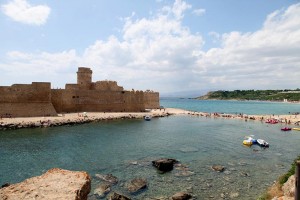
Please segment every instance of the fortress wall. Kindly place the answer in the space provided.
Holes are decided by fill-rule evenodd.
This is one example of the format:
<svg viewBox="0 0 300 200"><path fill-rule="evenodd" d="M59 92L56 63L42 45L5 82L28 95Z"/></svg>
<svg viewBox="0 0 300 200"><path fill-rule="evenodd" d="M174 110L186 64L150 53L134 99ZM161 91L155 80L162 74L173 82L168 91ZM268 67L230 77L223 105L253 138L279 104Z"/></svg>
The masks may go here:
<svg viewBox="0 0 300 200"><path fill-rule="evenodd" d="M160 107L159 94L158 92L144 92L144 98L145 108L148 109L155 109Z"/></svg>
<svg viewBox="0 0 300 200"><path fill-rule="evenodd" d="M63 109L62 96L64 89L52 89L51 92L51 101L57 113L62 113Z"/></svg>
<svg viewBox="0 0 300 200"><path fill-rule="evenodd" d="M0 102L14 103L37 102L51 102L51 92L50 83L40 83L34 82L31 84L15 84L11 86L5 87L0 87Z"/></svg>
<svg viewBox="0 0 300 200"><path fill-rule="evenodd" d="M139 91L124 91L124 95L125 111L130 112L141 112L145 111L144 99L144 95L142 94L145 92Z"/></svg>
<svg viewBox="0 0 300 200"><path fill-rule="evenodd" d="M92 89L96 90L107 91L121 91L125 90L122 88L124 87L118 86L116 81L98 81L94 83L93 82Z"/></svg>
<svg viewBox="0 0 300 200"><path fill-rule="evenodd" d="M56 110L54 108L52 104L53 103L40 103L34 102L36 103L0 103L0 115L3 117L27 117L46 116L57 116Z"/></svg>
<svg viewBox="0 0 300 200"><path fill-rule="evenodd" d="M77 112L135 112L144 111L143 96L143 92L134 92L122 91L118 92L112 91L83 90L52 90L52 102L55 108L59 113Z"/></svg>
<svg viewBox="0 0 300 200"><path fill-rule="evenodd" d="M124 91L123 87L119 86L116 81L102 81L92 82L92 69L79 66L77 74L77 84L66 84L66 89L51 89L51 83L46 83L34 82L31 84L15 84L11 86L0 86L0 115L12 115L13 117L30 116L42 116L57 115L57 113L78 112L140 112L145 111L145 108L159 108L159 93L138 91Z"/></svg>
<svg viewBox="0 0 300 200"><path fill-rule="evenodd" d="M65 87L65 89L69 90L70 89L78 89L79 88L77 84L66 84Z"/></svg>
<svg viewBox="0 0 300 200"><path fill-rule="evenodd" d="M0 115L4 116L7 115L11 115L12 117L35 116L52 116L57 114L51 102L51 92L50 83L40 83L34 82L31 84L15 84L11 86L7 87L0 87Z"/></svg>

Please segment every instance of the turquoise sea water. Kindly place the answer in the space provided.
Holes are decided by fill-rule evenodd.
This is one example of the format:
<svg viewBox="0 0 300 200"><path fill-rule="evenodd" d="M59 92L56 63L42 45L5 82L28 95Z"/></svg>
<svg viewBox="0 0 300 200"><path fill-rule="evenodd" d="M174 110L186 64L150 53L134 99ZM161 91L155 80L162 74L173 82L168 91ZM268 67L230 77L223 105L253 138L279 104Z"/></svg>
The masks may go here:
<svg viewBox="0 0 300 200"><path fill-rule="evenodd" d="M241 120L199 117L191 116L172 116L152 119L150 122L142 120L119 120L105 121L75 126L65 126L61 127L0 131L0 184L19 182L27 178L39 175L51 168L57 167L72 170L88 171L92 178L92 190L102 182L94 174L106 174L111 173L119 178L120 182L111 189L118 191L127 195L134 199L143 199L162 196L172 196L175 192L188 190L201 199L222 199L221 196L239 195L236 199L255 199L280 175L288 170L292 161L300 154L300 132L296 131L286 132L280 132L281 125L271 125L255 121L246 122ZM162 157L168 157L177 159L187 166L186 170L174 169L171 173L160 174L151 165L151 161ZM137 177L147 178L148 188L143 192L133 195L128 194L126 190L126 182ZM293 104L284 104L262 103L250 109L244 105L244 110L231 111L247 113L251 111L257 114L262 107L272 107L290 105L291 107L282 112L296 112L300 109ZM247 147L241 145L245 135L255 135L255 137L264 139L270 143L270 148L264 149L257 146ZM196 111L194 100L178 100L177 107ZM211 166L216 164L225 166L226 170L222 173L218 173L211 170ZM164 107L174 104L174 99L165 99L160 102ZM228 107L227 102L222 102L225 106L218 105L213 112L228 112L218 108ZM230 102L230 104L239 104L242 102ZM200 106L205 112L205 107Z"/></svg>
<svg viewBox="0 0 300 200"><path fill-rule="evenodd" d="M246 101L235 101L213 100L199 100L191 99L169 98L163 98L160 100L160 104L165 107L174 108L180 108L188 110L206 112L215 113L213 112L218 112L232 114L238 113L251 114L286 114L300 112L300 103L294 103L272 102Z"/></svg>

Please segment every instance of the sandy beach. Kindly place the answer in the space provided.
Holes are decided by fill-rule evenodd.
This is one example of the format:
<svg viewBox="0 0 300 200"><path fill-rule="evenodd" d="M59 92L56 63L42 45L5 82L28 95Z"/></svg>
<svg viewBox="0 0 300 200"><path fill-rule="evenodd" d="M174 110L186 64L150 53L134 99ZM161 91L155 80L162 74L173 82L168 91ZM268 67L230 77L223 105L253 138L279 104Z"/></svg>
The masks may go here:
<svg viewBox="0 0 300 200"><path fill-rule="evenodd" d="M171 115L189 115L194 116L216 118L237 119L246 121L251 120L256 120L264 122L271 119L275 119L280 123L288 125L299 125L300 121L300 115L256 115L234 114L215 113L197 112L190 111L181 109L171 108L165 108L163 109L153 109L146 112L136 112L132 113L118 112L98 112L76 113L61 114L57 116L47 117L31 117L9 118L4 118L0 119L0 129L13 129L22 128L45 127L50 126L71 125L75 124L88 123L93 121L97 121L117 119L142 119L147 115L153 118L158 117L165 117Z"/></svg>

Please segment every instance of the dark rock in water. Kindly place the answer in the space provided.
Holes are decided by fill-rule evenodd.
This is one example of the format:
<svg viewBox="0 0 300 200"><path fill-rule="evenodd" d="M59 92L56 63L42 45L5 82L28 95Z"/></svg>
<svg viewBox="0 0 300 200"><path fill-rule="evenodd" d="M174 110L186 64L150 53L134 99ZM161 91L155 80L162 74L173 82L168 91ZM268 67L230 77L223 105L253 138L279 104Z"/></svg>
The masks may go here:
<svg viewBox="0 0 300 200"><path fill-rule="evenodd" d="M1 188L4 188L10 186L10 184L8 183L6 183L2 185Z"/></svg>
<svg viewBox="0 0 300 200"><path fill-rule="evenodd" d="M131 180L129 184L127 185L127 189L128 189L130 193L135 193L141 190L146 188L147 187L147 183L146 179L138 178Z"/></svg>
<svg viewBox="0 0 300 200"><path fill-rule="evenodd" d="M225 168L224 166L218 165L213 165L211 168L215 171L219 172L223 172Z"/></svg>
<svg viewBox="0 0 300 200"><path fill-rule="evenodd" d="M191 199L192 196L190 194L182 192L179 192L177 193L172 196L172 200L186 200Z"/></svg>
<svg viewBox="0 0 300 200"><path fill-rule="evenodd" d="M118 181L117 177L116 177L111 174L104 175L100 174L95 174L96 177L101 179L112 184L114 184L118 183Z"/></svg>
<svg viewBox="0 0 300 200"><path fill-rule="evenodd" d="M104 183L100 185L94 190L94 194L98 195L100 198L105 197L105 195L109 193L111 189L111 188L110 184Z"/></svg>
<svg viewBox="0 0 300 200"><path fill-rule="evenodd" d="M163 172L167 172L173 170L173 168L174 164L178 162L177 160L173 159L157 159L159 160L152 161L153 166L154 166L159 170Z"/></svg>
<svg viewBox="0 0 300 200"><path fill-rule="evenodd" d="M119 194L115 192L107 199L110 200L132 200L130 198L123 195Z"/></svg>

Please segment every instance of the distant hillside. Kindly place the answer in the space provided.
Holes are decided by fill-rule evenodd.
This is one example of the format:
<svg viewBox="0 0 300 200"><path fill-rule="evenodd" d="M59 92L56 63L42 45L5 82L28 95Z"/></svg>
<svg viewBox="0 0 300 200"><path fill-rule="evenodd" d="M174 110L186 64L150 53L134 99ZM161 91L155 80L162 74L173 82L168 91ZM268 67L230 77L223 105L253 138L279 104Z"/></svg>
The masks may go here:
<svg viewBox="0 0 300 200"><path fill-rule="evenodd" d="M224 91L216 91L208 92L206 95L195 98L195 99L204 100L212 99L221 100L251 100L272 101L284 101L284 99L287 99L287 101L300 101L300 89L298 88L295 90L244 90Z"/></svg>

